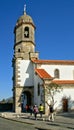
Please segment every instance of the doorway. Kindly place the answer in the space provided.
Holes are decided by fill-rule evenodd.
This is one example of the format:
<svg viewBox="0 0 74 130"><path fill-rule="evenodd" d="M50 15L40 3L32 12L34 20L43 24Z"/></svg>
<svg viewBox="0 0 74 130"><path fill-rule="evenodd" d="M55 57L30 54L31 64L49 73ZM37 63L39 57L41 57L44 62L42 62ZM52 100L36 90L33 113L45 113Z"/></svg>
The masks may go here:
<svg viewBox="0 0 74 130"><path fill-rule="evenodd" d="M32 103L31 99L32 101L31 93L28 91L24 91L26 92L23 92L22 105L22 111L25 111L26 105L31 106L31 101Z"/></svg>
<svg viewBox="0 0 74 130"><path fill-rule="evenodd" d="M64 98L63 101L63 112L68 112L68 99Z"/></svg>

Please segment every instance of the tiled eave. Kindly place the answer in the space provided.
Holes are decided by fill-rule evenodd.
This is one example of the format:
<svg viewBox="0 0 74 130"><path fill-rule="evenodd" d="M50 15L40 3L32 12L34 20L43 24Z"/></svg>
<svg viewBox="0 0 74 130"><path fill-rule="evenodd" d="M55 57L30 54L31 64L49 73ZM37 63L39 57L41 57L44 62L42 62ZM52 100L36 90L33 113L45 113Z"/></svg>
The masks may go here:
<svg viewBox="0 0 74 130"><path fill-rule="evenodd" d="M35 73L39 75L40 78L45 79L52 79L51 75L50 75L43 69L35 69Z"/></svg>
<svg viewBox="0 0 74 130"><path fill-rule="evenodd" d="M58 65L56 64L63 65L74 65L74 60L32 60L33 63L38 64L53 64Z"/></svg>
<svg viewBox="0 0 74 130"><path fill-rule="evenodd" d="M53 80L54 83L61 84L74 84L74 80Z"/></svg>

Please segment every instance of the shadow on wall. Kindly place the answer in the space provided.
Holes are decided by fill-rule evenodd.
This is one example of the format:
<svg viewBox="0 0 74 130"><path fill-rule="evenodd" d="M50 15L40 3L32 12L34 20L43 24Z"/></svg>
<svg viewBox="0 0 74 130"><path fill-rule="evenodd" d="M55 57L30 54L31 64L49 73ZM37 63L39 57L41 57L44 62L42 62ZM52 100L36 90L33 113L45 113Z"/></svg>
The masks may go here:
<svg viewBox="0 0 74 130"><path fill-rule="evenodd" d="M24 84L24 86L30 86L28 85L33 86L33 79L34 81L33 72L33 66L31 62L30 62L27 69L25 73L27 74L25 75L29 75L28 76L25 81Z"/></svg>

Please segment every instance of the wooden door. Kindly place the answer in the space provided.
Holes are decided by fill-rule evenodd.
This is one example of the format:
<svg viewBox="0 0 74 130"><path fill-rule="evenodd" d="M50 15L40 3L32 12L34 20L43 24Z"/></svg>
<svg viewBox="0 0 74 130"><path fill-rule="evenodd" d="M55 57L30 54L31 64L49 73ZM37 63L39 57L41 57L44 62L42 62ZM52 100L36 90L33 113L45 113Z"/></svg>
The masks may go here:
<svg viewBox="0 0 74 130"><path fill-rule="evenodd" d="M68 99L64 98L66 99L63 99L63 112L68 112Z"/></svg>

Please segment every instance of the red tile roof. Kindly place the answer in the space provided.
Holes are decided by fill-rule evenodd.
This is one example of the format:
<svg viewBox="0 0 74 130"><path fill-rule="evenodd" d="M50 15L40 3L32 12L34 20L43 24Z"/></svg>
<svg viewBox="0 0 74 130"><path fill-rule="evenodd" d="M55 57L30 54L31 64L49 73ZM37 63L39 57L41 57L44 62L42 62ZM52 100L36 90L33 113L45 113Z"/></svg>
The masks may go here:
<svg viewBox="0 0 74 130"><path fill-rule="evenodd" d="M54 83L61 84L74 84L74 80L53 80Z"/></svg>
<svg viewBox="0 0 74 130"><path fill-rule="evenodd" d="M39 78L46 79L51 79L52 78L51 75L50 75L43 69L35 69L35 72L41 77Z"/></svg>
<svg viewBox="0 0 74 130"><path fill-rule="evenodd" d="M35 71L39 76L40 78L45 79L52 79L53 77L47 73L44 69L35 69ZM74 84L74 80L53 80L52 82L59 84Z"/></svg>
<svg viewBox="0 0 74 130"><path fill-rule="evenodd" d="M38 60L36 59L31 61L34 63L39 64L57 64L70 65L74 65L74 60Z"/></svg>

